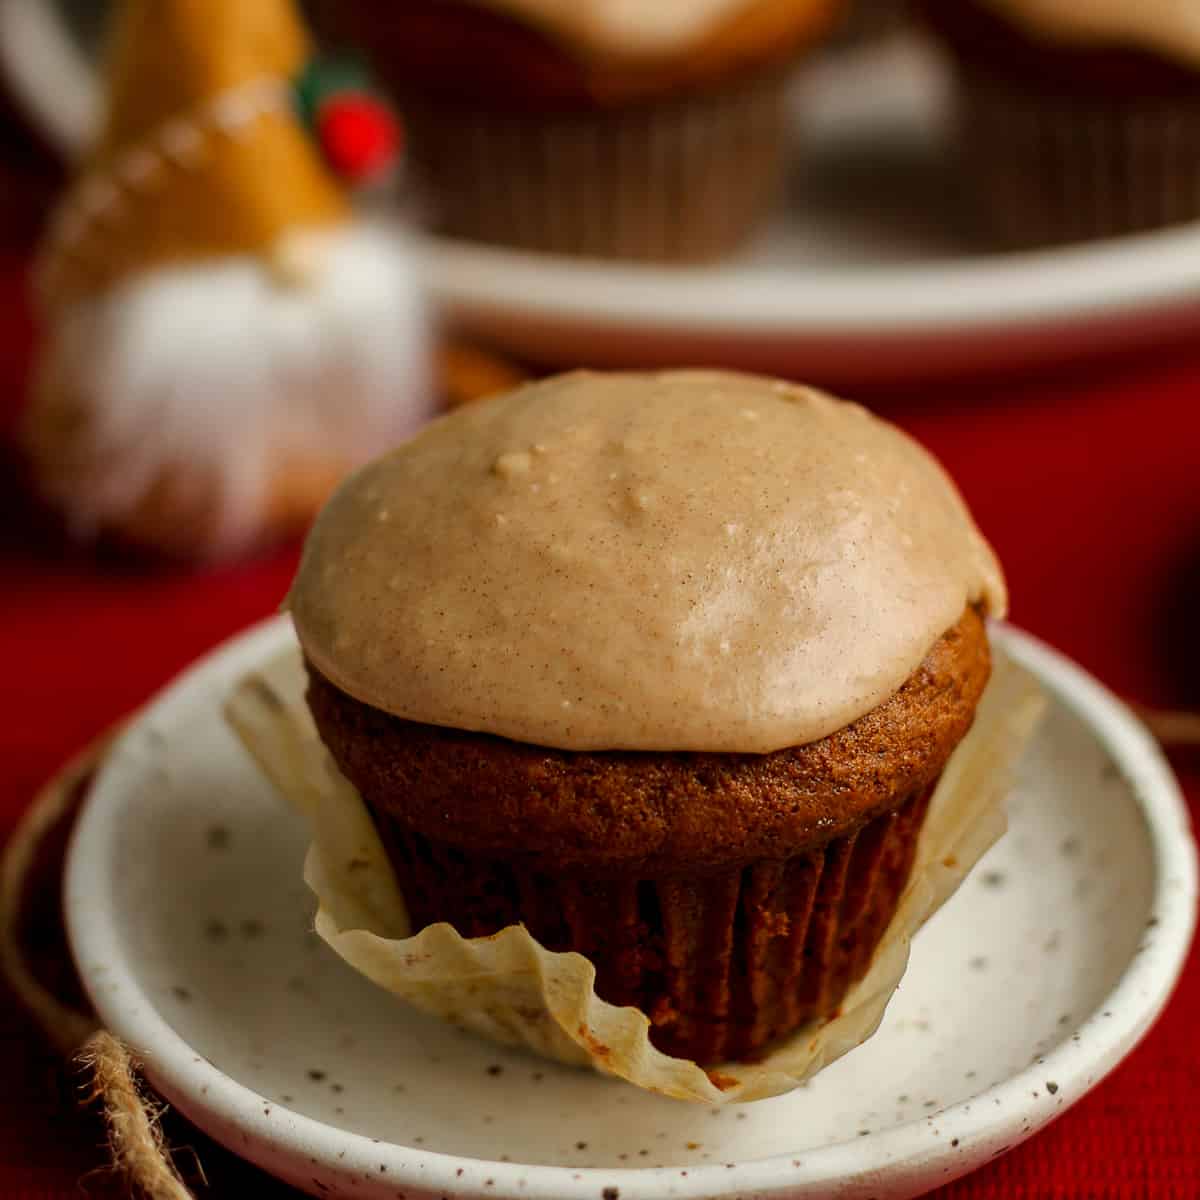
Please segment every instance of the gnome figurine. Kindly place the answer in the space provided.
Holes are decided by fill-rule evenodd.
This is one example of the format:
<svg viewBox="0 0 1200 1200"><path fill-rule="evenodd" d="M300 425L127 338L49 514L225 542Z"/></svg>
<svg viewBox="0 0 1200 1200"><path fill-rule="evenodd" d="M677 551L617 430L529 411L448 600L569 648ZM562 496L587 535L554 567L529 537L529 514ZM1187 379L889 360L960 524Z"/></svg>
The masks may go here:
<svg viewBox="0 0 1200 1200"><path fill-rule="evenodd" d="M433 411L428 328L417 284L415 250L405 229L353 211L346 176L366 177L382 169L395 142L394 125L340 86L321 88L307 34L290 0L125 0L117 9L108 65L107 106L100 135L50 224L36 277L46 333L23 432L37 485L79 537L102 537L185 558L233 555L303 527L345 472L410 434Z"/></svg>

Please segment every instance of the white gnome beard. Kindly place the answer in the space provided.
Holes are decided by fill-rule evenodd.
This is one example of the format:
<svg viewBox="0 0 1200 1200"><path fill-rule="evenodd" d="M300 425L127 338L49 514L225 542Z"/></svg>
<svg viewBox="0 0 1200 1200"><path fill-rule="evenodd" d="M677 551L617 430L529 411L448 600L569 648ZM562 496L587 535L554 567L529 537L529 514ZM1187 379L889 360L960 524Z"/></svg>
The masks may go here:
<svg viewBox="0 0 1200 1200"><path fill-rule="evenodd" d="M185 521L202 512L191 542L183 529L179 544L198 556L236 553L260 540L274 476L290 462L359 464L403 439L433 413L428 324L416 278L415 250L402 231L381 225L357 224L312 235L312 277L286 283L269 257L249 256L158 269L66 309L51 328L34 399L32 453L46 496L63 511L73 532L84 537L121 529L152 493Z"/></svg>

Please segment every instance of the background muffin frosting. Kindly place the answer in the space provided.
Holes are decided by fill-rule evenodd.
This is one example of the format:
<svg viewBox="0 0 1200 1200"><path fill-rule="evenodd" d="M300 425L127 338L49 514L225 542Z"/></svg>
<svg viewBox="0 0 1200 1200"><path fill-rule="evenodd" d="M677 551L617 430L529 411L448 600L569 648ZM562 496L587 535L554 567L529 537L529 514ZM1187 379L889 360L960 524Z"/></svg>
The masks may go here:
<svg viewBox="0 0 1200 1200"><path fill-rule="evenodd" d="M985 4L1026 29L1052 39L1097 44L1112 43L1131 44L1192 64L1200 64L1200 6L1192 0L984 0Z"/></svg>

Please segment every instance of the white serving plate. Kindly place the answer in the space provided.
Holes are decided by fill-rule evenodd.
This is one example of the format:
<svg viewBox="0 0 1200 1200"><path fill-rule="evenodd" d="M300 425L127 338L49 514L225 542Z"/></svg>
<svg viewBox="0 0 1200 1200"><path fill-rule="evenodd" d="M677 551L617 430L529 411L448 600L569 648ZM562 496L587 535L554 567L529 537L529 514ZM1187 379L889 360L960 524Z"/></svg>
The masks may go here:
<svg viewBox="0 0 1200 1200"><path fill-rule="evenodd" d="M436 239L427 246L427 277L449 320L464 330L520 357L553 366L726 365L790 374L824 382L867 382L1061 362L1102 350L1127 349L1200 330L1200 225L1030 254L986 254L965 235L963 188L948 154L951 101L945 67L928 43L904 35L861 53L833 55L809 73L795 97L798 154L787 194L770 227L738 258L711 268L682 268L581 260Z"/></svg>
<svg viewBox="0 0 1200 1200"><path fill-rule="evenodd" d="M641 1093L627 1084L495 1047L412 1012L353 973L310 932L313 903L299 876L307 837L302 821L275 796L223 723L220 707L237 678L292 639L287 621L279 617L218 649L151 703L114 748L86 803L69 853L64 896L70 940L85 984L105 1024L137 1049L155 1086L189 1118L229 1148L313 1194L365 1197L533 1197L539 1200L649 1200L661 1197L830 1197L900 1200L965 1173L1037 1132L1111 1070L1149 1027L1177 977L1191 936L1196 900L1196 852L1178 787L1156 747L1128 711L1082 671L1025 634L998 627L1000 643L1040 678L1052 697L1048 715L1026 757L1012 802L1010 831L917 940L908 973L877 1036L790 1096L716 1111Z"/></svg>

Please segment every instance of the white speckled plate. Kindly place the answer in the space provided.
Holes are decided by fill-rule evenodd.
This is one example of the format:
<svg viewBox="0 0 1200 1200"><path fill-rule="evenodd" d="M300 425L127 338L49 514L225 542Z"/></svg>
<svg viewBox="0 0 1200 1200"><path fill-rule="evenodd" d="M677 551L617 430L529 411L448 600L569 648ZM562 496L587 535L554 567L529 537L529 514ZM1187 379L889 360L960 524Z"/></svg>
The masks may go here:
<svg viewBox="0 0 1200 1200"><path fill-rule="evenodd" d="M66 920L83 979L105 1023L142 1052L151 1080L194 1122L237 1152L310 1192L373 1198L471 1196L596 1200L736 1196L898 1200L965 1173L1031 1135L1085 1093L1133 1047L1166 1000L1191 938L1196 894L1195 851L1178 788L1155 746L1126 710L1078 668L1014 629L996 631L1009 650L1042 679L1053 700L1012 799L1010 832L918 939L908 973L877 1036L789 1097L714 1111L644 1094L625 1084L493 1047L418 1015L354 974L309 932L313 903L299 876L307 837L302 823L271 791L221 720L220 705L237 677L292 637L282 618L236 639L194 668L151 704L114 749L87 802L71 848L66 877Z"/></svg>

